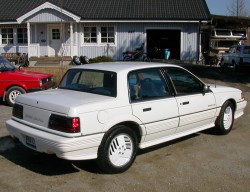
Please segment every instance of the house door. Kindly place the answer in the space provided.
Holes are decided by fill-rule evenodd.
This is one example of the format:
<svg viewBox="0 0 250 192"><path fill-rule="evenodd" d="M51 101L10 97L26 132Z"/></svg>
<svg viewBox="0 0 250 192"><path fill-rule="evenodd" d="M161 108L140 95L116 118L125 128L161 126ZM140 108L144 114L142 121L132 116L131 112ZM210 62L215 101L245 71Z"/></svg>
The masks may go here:
<svg viewBox="0 0 250 192"><path fill-rule="evenodd" d="M60 56L61 46L62 41L61 40L61 29L60 25L52 25L54 26L49 26L49 39L48 52L48 56Z"/></svg>

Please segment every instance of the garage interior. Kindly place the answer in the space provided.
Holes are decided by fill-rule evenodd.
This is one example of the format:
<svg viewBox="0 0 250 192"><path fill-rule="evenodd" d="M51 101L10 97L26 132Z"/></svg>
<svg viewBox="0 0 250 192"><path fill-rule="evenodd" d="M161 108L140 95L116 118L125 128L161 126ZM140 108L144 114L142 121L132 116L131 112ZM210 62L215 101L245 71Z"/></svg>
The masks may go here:
<svg viewBox="0 0 250 192"><path fill-rule="evenodd" d="M170 53L170 55L169 59L173 59L180 60L181 34L181 30L157 29L150 29L148 30L147 31L147 53L150 58L160 59L164 59L165 51L165 49L169 49Z"/></svg>

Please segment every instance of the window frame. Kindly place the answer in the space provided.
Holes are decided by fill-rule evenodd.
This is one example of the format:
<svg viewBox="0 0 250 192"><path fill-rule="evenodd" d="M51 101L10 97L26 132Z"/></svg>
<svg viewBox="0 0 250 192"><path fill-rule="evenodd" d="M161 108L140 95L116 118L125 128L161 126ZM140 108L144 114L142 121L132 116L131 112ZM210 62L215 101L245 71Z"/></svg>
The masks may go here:
<svg viewBox="0 0 250 192"><path fill-rule="evenodd" d="M17 44L27 44L28 42L27 28L23 27L18 27L17 30ZM19 38L20 40L19 35L21 35L23 37L21 38L23 42L19 42ZM21 34L20 34L19 29L23 29L22 30Z"/></svg>
<svg viewBox="0 0 250 192"><path fill-rule="evenodd" d="M13 45L14 43L14 28L1 28L1 45ZM11 33L8 32L8 30L12 30L12 34L12 38L8 36L11 34ZM6 39L7 41L7 43L4 43L3 40ZM7 30L7 33L4 33L3 30ZM7 36L6 38L2 36L6 34ZM9 43L10 38L12 41L12 43Z"/></svg>
<svg viewBox="0 0 250 192"><path fill-rule="evenodd" d="M93 45L98 44L98 31L96 26L83 26L83 28L82 32L83 36L82 40L84 45ZM85 42L85 38L90 38L90 40L95 38L96 40L96 42L91 42L93 41L87 42ZM91 30L89 31L88 32L90 36L91 37L85 37L85 33L88 33L87 32L87 29L86 32L85 31L85 28L89 28ZM96 33L95 37L93 36L92 38L92 29L95 28L95 35Z"/></svg>
<svg viewBox="0 0 250 192"><path fill-rule="evenodd" d="M128 90L129 95L130 103L141 102L156 100L169 98L172 97L173 97L173 91L171 86L169 82L166 78L164 74L162 73L162 69L160 68L151 68L149 69L140 69L132 71L129 72L127 76ZM139 98L136 96L135 85L137 85L139 80L138 81L139 75L140 73L145 75L145 74L146 73L151 71L152 71L152 73L158 72L156 73L160 76L158 76L160 79L162 87L162 92L165 88L166 94L167 95L161 95L149 97L143 97L141 94L139 97L139 90L138 93ZM135 76L136 83L134 83L134 84L129 81L131 80L130 77L131 75L135 75L136 77ZM160 90L158 84L158 91ZM144 80L148 78L145 76L145 78ZM151 79L154 81L155 81L155 79ZM143 81L142 79L141 81Z"/></svg>
<svg viewBox="0 0 250 192"><path fill-rule="evenodd" d="M81 46L107 46L108 43L109 45L110 46L116 46L117 44L117 30L115 25L86 25L82 25L81 30L82 28L81 37ZM86 28L88 27L92 28L92 27L96 28L96 42L89 43L84 41L85 35L85 28ZM110 38L113 38L114 42L102 42L103 36L102 37L102 32L101 30L103 27L108 28L113 28L113 37ZM108 37L107 38L108 40Z"/></svg>
<svg viewBox="0 0 250 192"><path fill-rule="evenodd" d="M204 94L204 91L203 91L205 84L197 77L195 75L184 69L175 67L166 67L164 68L163 69L164 73L171 82L173 88L175 93L175 96L184 96L200 94ZM200 84L199 89L200 90L196 92L182 93L178 92L178 90L176 88L176 84L175 84L173 79L170 74L165 71L170 69L171 71L171 69L178 70L187 74L193 78L193 80L194 80L199 84Z"/></svg>

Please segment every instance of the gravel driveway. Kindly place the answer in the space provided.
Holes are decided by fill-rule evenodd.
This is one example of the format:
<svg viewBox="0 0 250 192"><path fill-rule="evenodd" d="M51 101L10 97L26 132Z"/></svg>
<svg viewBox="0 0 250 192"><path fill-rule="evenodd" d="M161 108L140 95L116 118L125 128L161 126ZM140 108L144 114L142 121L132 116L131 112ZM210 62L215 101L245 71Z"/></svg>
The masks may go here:
<svg viewBox="0 0 250 192"><path fill-rule="evenodd" d="M213 191L220 192L245 192L250 190L250 111L249 102L244 116L235 121L234 127L231 133L225 136L220 136L209 130L195 134L148 149L140 151L133 165L127 172L116 175L110 175L100 174L94 161L67 161L59 159L53 155L41 154L28 149L17 142L15 142L9 137L5 127L5 121L11 117L11 108L0 102L0 191L34 191L38 192L43 191L103 191L113 192L128 191L181 191L190 192L194 191L209 192ZM246 99L250 101L250 72L234 72L230 70L225 70L215 67L185 64L184 66L199 76L206 82L232 86L242 89Z"/></svg>

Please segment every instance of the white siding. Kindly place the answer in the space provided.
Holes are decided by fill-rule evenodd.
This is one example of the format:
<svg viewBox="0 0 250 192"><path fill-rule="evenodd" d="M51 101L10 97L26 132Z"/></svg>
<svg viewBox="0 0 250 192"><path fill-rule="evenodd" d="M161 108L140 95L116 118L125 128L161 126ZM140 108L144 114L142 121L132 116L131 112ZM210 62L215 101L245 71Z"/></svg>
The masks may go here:
<svg viewBox="0 0 250 192"><path fill-rule="evenodd" d="M187 60L191 61L196 60L197 54L197 47L198 27L199 23L118 23L114 24L117 30L116 38L117 42L115 47L112 47L112 51L109 51L109 56L113 57L118 60L122 60L122 52L128 50L133 50L141 45L141 43L145 43L146 47L146 29L176 29L181 30L181 60ZM100 46L96 45L92 46L86 45L79 45L79 55L83 55L87 56L91 58L99 56L106 55L106 46ZM81 44L81 40L82 36L79 35L78 43Z"/></svg>

